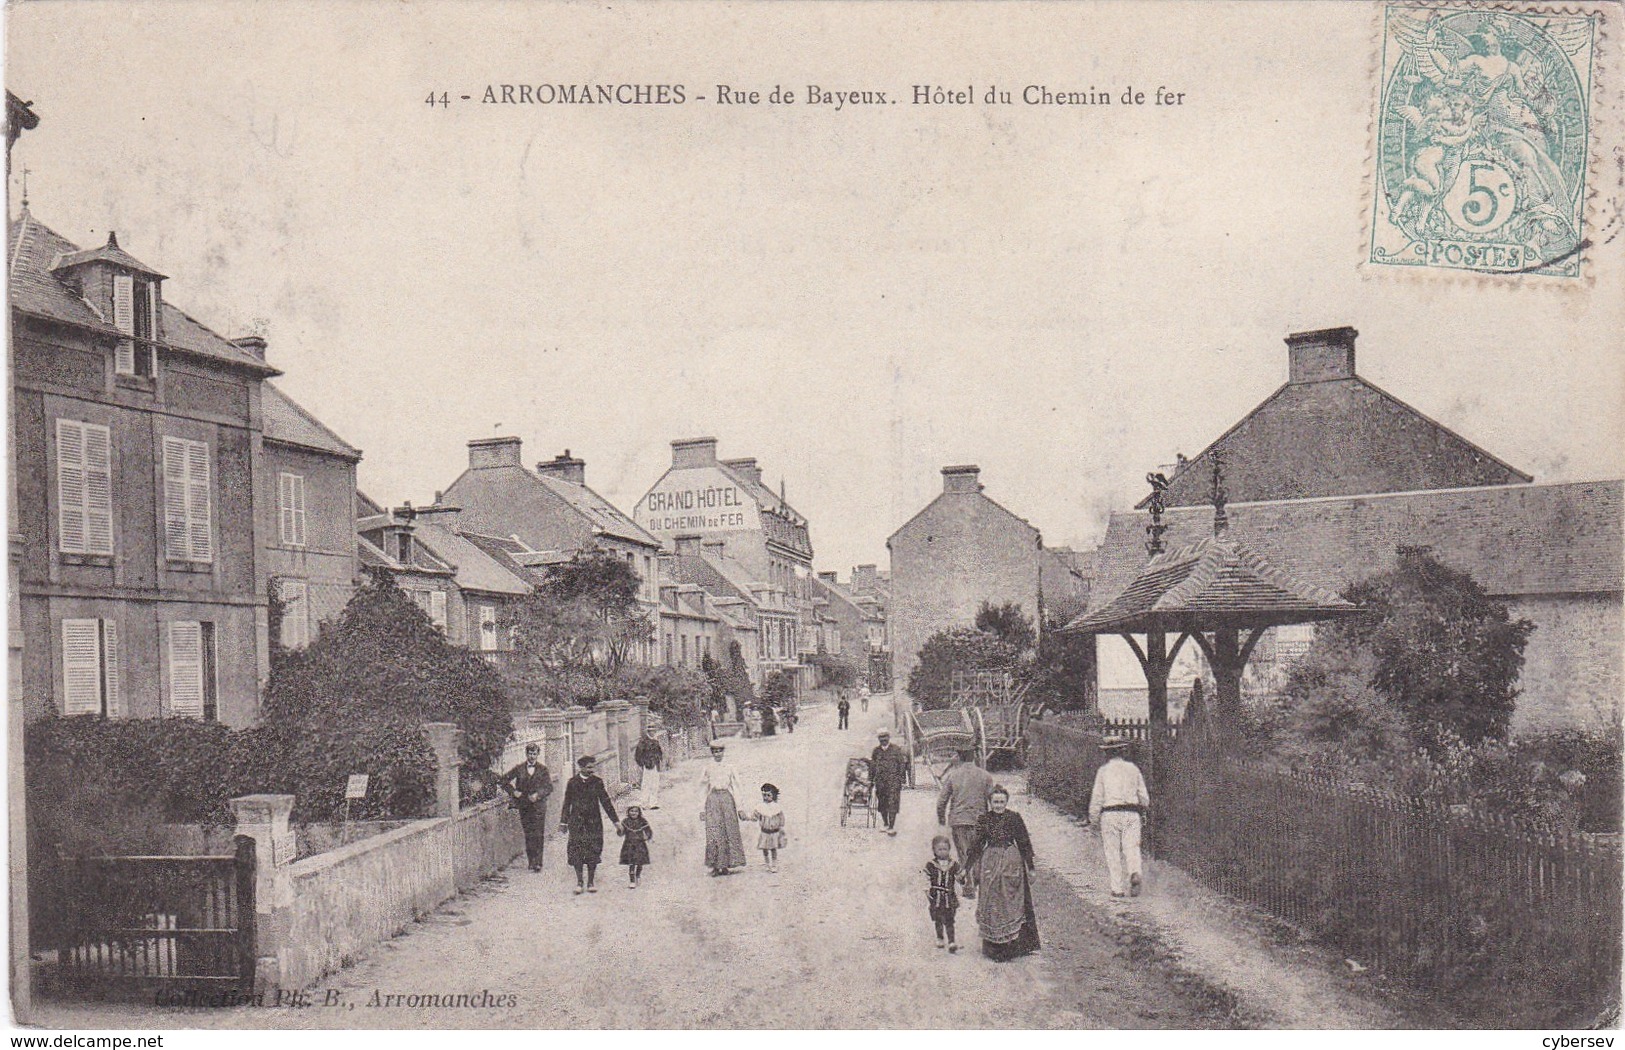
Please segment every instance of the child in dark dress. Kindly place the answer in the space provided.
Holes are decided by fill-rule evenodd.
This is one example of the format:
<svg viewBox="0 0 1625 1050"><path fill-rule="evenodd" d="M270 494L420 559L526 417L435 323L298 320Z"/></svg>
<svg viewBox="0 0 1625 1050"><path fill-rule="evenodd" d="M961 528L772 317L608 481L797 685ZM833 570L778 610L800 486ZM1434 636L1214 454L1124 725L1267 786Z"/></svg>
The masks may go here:
<svg viewBox="0 0 1625 1050"><path fill-rule="evenodd" d="M648 843L653 837L652 827L644 817L640 805L629 806L618 830L624 839L620 854L620 863L628 868L629 888L635 888L639 885L644 867L650 863Z"/></svg>
<svg viewBox="0 0 1625 1050"><path fill-rule="evenodd" d="M933 858L924 866L928 879L928 910L936 931L938 948L946 947L951 954L958 951L955 935L955 915L959 904L954 882L962 880L962 873L959 864L951 858L952 841L948 836L939 834L932 838Z"/></svg>

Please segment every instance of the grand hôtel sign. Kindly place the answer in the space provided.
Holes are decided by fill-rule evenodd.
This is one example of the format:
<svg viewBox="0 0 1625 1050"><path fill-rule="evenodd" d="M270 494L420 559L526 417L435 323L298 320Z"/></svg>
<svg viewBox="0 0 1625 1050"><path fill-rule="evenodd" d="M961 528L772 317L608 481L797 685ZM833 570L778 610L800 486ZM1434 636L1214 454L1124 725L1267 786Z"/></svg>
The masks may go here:
<svg viewBox="0 0 1625 1050"><path fill-rule="evenodd" d="M760 529L759 508L747 492L719 469L701 468L671 473L635 507L634 516L640 526L652 532L669 533Z"/></svg>

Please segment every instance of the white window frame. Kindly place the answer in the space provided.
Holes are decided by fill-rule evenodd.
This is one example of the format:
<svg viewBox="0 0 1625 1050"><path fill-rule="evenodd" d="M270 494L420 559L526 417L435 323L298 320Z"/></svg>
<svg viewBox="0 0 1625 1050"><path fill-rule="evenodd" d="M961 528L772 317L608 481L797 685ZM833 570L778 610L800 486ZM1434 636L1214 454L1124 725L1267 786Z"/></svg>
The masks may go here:
<svg viewBox="0 0 1625 1050"><path fill-rule="evenodd" d="M58 550L63 553L110 556L114 554L112 454L109 426L58 417L56 421L56 452L58 519Z"/></svg>
<svg viewBox="0 0 1625 1050"><path fill-rule="evenodd" d="M447 593L442 590L434 590L429 592L429 603L428 614L434 625L444 633L447 633L448 626L447 611Z"/></svg>
<svg viewBox="0 0 1625 1050"><path fill-rule="evenodd" d="M285 577L277 581L278 596L283 605L280 642L284 648L293 649L302 648L309 644L310 638L309 594L308 581L299 578Z"/></svg>
<svg viewBox="0 0 1625 1050"><path fill-rule="evenodd" d="M305 476L288 472L280 472L278 476L279 498L279 534L282 545L292 547L303 547L307 545L306 530Z"/></svg>
<svg viewBox="0 0 1625 1050"><path fill-rule="evenodd" d="M162 460L166 556L169 560L206 564L213 562L212 525L212 471L209 446L202 442L165 435L162 439Z"/></svg>
<svg viewBox="0 0 1625 1050"><path fill-rule="evenodd" d="M66 618L62 620L63 715L100 714L113 719L122 716L123 708L116 622L109 619L85 618Z"/></svg>

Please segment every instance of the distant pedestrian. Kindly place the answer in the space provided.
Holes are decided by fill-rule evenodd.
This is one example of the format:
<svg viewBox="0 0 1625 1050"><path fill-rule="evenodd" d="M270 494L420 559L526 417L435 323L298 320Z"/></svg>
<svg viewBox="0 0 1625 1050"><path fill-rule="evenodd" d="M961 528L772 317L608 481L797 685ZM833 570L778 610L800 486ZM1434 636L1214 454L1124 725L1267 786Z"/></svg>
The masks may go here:
<svg viewBox="0 0 1625 1050"><path fill-rule="evenodd" d="M653 828L644 817L640 805L629 805L623 820L617 830L623 837L619 860L621 864L628 868L629 888L638 888L643 870L651 862L648 844L653 838Z"/></svg>
<svg viewBox="0 0 1625 1050"><path fill-rule="evenodd" d="M561 812L560 830L568 832L567 861L574 869L578 881L574 893L597 892L595 877L603 849L603 826L599 810L606 814L619 833L620 822L603 781L595 774L595 759L591 756L584 756L577 760L578 772L567 782Z"/></svg>
<svg viewBox="0 0 1625 1050"><path fill-rule="evenodd" d="M644 806L651 810L660 809L659 794L661 776L661 767L664 760L664 753L660 744L653 734L652 728L645 724L642 736L634 750L634 761L642 771L640 791Z"/></svg>
<svg viewBox="0 0 1625 1050"><path fill-rule="evenodd" d="M1029 875L1036 865L1029 833L1020 814L1008 809L1009 792L996 784L990 802L990 811L982 816L966 864L967 870L975 869L979 895L976 917L983 942L983 955L1000 963L1038 950L1040 943L1031 894Z"/></svg>
<svg viewBox="0 0 1625 1050"><path fill-rule="evenodd" d="M531 871L542 871L546 821L546 800L553 790L551 777L545 765L540 762L540 746L533 743L525 746L525 760L508 771L499 782L518 811L524 836L527 859Z"/></svg>
<svg viewBox="0 0 1625 1050"><path fill-rule="evenodd" d="M878 806L887 835L896 836L895 826L900 807L900 798L911 764L911 758L905 750L892 744L889 730L881 729L878 733L879 745L871 752L871 777L877 796Z"/></svg>
<svg viewBox="0 0 1625 1050"><path fill-rule="evenodd" d="M938 824L948 826L959 863L965 864L978 822L987 811L995 783L992 776L974 762L972 751L962 750L942 778L937 805ZM967 868L965 897L970 900L975 898L975 882Z"/></svg>
<svg viewBox="0 0 1625 1050"><path fill-rule="evenodd" d="M866 713L869 709L870 691L867 685L861 685L859 691L861 710Z"/></svg>
<svg viewBox="0 0 1625 1050"><path fill-rule="evenodd" d="M951 858L951 841L947 835L937 834L932 839L933 857L926 863L928 911L936 932L938 949L945 947L951 954L958 951L955 933L955 916L959 905L954 883L962 879L961 865Z"/></svg>
<svg viewBox="0 0 1625 1050"><path fill-rule="evenodd" d="M713 761L700 769L700 779L703 796L701 818L706 827L705 842L705 862L712 876L728 875L731 868L745 866L746 860L742 840L737 799L740 789L737 772L725 759L725 743L715 739L710 748Z"/></svg>
<svg viewBox="0 0 1625 1050"><path fill-rule="evenodd" d="M1104 850L1112 897L1139 896L1142 890L1140 843L1144 816L1150 800L1144 779L1139 769L1126 756L1130 741L1120 736L1110 736L1101 741L1100 748L1109 758L1097 771L1090 798L1089 811L1091 822L1097 829Z"/></svg>
<svg viewBox="0 0 1625 1050"><path fill-rule="evenodd" d="M777 871L778 850L784 847L786 843L784 811L779 801L780 790L773 783L764 783L761 787L761 801L748 813L741 813L740 820L755 820L759 826L759 836L757 847L762 851L766 868L771 873Z"/></svg>
<svg viewBox="0 0 1625 1050"><path fill-rule="evenodd" d="M840 697L837 704L838 720L838 729L844 730L849 728L849 717L851 705L843 693Z"/></svg>

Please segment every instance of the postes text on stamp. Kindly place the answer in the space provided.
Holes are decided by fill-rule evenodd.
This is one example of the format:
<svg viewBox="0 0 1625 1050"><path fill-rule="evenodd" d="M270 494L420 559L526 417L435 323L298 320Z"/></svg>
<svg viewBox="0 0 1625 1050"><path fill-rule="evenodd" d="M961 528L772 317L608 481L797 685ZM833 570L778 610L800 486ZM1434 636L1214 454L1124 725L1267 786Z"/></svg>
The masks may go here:
<svg viewBox="0 0 1625 1050"><path fill-rule="evenodd" d="M1573 278L1581 276L1586 241L1583 226L1590 157L1592 80L1598 27L1595 14L1389 4L1383 14L1382 61L1368 260L1375 265Z"/></svg>

